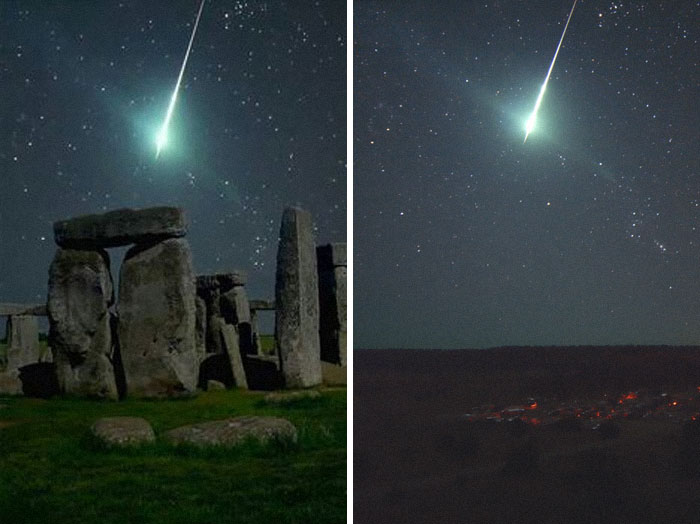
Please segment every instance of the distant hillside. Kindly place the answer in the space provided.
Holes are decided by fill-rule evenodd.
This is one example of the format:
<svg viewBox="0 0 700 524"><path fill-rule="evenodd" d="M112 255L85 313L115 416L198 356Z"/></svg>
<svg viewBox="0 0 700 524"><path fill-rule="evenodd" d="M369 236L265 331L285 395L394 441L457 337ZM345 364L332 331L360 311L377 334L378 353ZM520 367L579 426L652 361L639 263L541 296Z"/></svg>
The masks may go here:
<svg viewBox="0 0 700 524"><path fill-rule="evenodd" d="M568 346L564 347L504 347L482 350L370 350L354 352L354 373L355 389L358 395L376 393L378 388L387 395L415 395L410 409L433 409L432 402L439 398L443 410L463 411L465 397L474 402L513 401L529 396L553 395L562 398L584 396L603 389L617 391L662 388L668 386L686 388L700 386L700 346ZM396 397L394 410L401 410L403 402Z"/></svg>

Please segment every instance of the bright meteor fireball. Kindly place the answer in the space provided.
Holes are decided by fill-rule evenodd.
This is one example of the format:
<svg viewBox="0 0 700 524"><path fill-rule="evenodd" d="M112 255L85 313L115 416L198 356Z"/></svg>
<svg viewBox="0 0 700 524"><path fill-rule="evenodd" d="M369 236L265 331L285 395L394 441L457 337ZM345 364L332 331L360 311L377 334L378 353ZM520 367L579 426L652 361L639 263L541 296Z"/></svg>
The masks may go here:
<svg viewBox="0 0 700 524"><path fill-rule="evenodd" d="M553 58L547 73L545 80L542 85L533 110L526 122L525 129L526 132L523 144L526 142L529 134L535 129L537 113L541 104L548 82L556 60L573 13L578 0L574 0L573 4Z"/></svg>
<svg viewBox="0 0 700 524"><path fill-rule="evenodd" d="M202 0L185 55L178 77L175 88L171 97L164 122L156 138L156 160L159 157L161 150L167 143L168 129L177 98L181 83L184 73L195 35L205 2L207 0Z"/></svg>

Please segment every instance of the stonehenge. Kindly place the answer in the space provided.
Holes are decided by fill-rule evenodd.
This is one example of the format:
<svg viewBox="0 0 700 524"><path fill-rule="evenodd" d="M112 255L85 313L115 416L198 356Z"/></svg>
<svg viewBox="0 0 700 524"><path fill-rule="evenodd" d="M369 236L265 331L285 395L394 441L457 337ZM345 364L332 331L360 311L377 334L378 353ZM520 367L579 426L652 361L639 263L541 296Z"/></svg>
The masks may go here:
<svg viewBox="0 0 700 524"><path fill-rule="evenodd" d="M129 397L157 398L194 395L198 389L229 387L258 389L309 388L324 384L344 384L347 363L346 318L347 255L344 242L315 246L311 215L302 209L290 207L283 210L278 247L274 300L250 300L246 291L247 275L241 269L196 276L186 235L188 226L183 210L172 206L143 209L123 209L54 222L56 253L49 267L47 304L0 303L0 316L7 316L7 352L0 360L0 394L30 394L37 381L51 385L49 392L113 400ZM264 350L258 324L258 311L275 311L274 346L269 335ZM129 246L120 267L118 286L110 271L109 247ZM49 354L39 343L38 319L47 315ZM24 376L38 377L32 387L22 380Z"/></svg>
<svg viewBox="0 0 700 524"><path fill-rule="evenodd" d="M62 393L113 399L125 395L141 397L166 397L191 394L195 392L198 362L195 344L196 306L194 296L194 277L189 245L183 237L188 229L182 209L161 207L141 210L125 209L59 221L54 224L55 241L59 245L50 270L48 301L47 305L50 325L49 342L52 347L60 389ZM120 270L119 299L116 303L106 248L133 245L126 254Z"/></svg>

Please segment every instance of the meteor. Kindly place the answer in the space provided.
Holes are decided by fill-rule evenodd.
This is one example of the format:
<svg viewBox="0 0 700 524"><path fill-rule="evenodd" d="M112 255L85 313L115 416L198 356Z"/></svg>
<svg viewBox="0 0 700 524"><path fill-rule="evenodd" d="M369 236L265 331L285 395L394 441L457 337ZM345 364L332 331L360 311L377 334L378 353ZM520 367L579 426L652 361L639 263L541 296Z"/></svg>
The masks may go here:
<svg viewBox="0 0 700 524"><path fill-rule="evenodd" d="M156 151L156 159L158 159L161 150L165 145L167 141L167 134L168 128L176 102L181 83L193 42L200 18L203 10L204 4L206 0L202 0L185 55L183 63L180 70L175 88L171 97L164 122L157 136L156 141L157 150Z"/></svg>
<svg viewBox="0 0 700 524"><path fill-rule="evenodd" d="M529 135L534 129L536 121L536 117L544 95L548 82L556 60L566 32L577 2L577 0L574 0L574 2L570 12L555 53L544 82L542 85L533 110L526 123L525 129L526 133L525 138L523 143L525 143Z"/></svg>

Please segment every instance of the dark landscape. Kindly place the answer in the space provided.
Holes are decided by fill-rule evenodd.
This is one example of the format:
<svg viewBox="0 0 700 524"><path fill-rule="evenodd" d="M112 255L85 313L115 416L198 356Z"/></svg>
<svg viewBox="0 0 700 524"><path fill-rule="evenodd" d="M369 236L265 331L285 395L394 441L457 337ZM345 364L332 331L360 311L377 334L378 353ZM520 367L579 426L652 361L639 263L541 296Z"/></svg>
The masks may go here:
<svg viewBox="0 0 700 524"><path fill-rule="evenodd" d="M700 504L700 346L577 346L573 347L508 347L478 350L357 350L354 362L354 522L453 523L684 523L699 522Z"/></svg>

